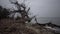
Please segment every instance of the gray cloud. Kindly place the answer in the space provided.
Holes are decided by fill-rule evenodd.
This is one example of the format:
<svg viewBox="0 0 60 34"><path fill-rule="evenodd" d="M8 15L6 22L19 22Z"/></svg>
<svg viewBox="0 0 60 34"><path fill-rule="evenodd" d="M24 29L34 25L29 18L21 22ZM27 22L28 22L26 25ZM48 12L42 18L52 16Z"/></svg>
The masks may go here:
<svg viewBox="0 0 60 34"><path fill-rule="evenodd" d="M38 15L40 17L60 17L59 13L60 15L60 0L29 0L27 1L31 1L30 2L29 6L31 7L31 11L30 9L31 13L33 13L33 15ZM4 7L11 8L15 6L13 4L9 4L11 3L7 0L0 0L0 5L3 5ZM19 0L17 1L21 2Z"/></svg>
<svg viewBox="0 0 60 34"><path fill-rule="evenodd" d="M30 11L37 12L34 14L37 14L41 17L60 17L59 13L60 15L60 1L59 3L60 0L35 0L31 2L31 6L32 10Z"/></svg>

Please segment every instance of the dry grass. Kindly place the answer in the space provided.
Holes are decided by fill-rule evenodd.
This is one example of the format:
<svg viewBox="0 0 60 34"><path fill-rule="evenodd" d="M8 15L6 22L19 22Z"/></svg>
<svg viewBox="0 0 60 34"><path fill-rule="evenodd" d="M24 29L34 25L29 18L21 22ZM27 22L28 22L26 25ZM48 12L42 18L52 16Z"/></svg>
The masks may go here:
<svg viewBox="0 0 60 34"><path fill-rule="evenodd" d="M19 20L7 19L2 19L0 22L0 34L55 34L53 32L46 29L43 28L45 27L42 27L36 24L33 26L34 25L29 25L31 26L24 24L26 23L21 23L23 22Z"/></svg>

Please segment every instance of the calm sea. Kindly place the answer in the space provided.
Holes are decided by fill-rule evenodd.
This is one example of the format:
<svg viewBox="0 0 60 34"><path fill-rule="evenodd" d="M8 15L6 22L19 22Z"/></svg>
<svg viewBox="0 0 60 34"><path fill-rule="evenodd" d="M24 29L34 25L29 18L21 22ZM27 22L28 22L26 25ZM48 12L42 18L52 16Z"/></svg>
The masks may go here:
<svg viewBox="0 0 60 34"><path fill-rule="evenodd" d="M38 18L37 18L39 23L47 23L51 21L54 25L55 24L60 25L60 17L40 17Z"/></svg>

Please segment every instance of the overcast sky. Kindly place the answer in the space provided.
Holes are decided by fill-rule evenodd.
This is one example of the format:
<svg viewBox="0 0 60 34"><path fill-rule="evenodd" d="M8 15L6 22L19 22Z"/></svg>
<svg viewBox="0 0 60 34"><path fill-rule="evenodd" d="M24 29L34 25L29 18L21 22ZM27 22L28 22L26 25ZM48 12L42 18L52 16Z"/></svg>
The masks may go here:
<svg viewBox="0 0 60 34"><path fill-rule="evenodd" d="M36 15L40 17L60 17L60 0L27 0L26 4L27 2L27 5L30 1L29 7L30 5L31 9L30 11L34 14L32 15ZM11 8L15 6L13 4L9 4L11 3L7 0L0 0L0 5L1 5L5 7ZM19 0L18 0L19 2L21 1Z"/></svg>

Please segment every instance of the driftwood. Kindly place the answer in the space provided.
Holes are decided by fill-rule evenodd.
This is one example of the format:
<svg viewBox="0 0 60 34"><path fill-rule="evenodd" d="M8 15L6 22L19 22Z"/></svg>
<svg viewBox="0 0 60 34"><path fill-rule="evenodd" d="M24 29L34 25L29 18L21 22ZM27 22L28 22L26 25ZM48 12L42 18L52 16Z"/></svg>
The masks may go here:
<svg viewBox="0 0 60 34"><path fill-rule="evenodd" d="M52 27L56 27L60 28L60 26L55 24L52 24L52 22L48 22L50 23L46 23L47 25Z"/></svg>
<svg viewBox="0 0 60 34"><path fill-rule="evenodd" d="M39 23L35 23L41 26L47 26L45 25L52 27L56 27L60 28L60 26L55 24L52 24L52 22L48 22L50 23L41 24Z"/></svg>

